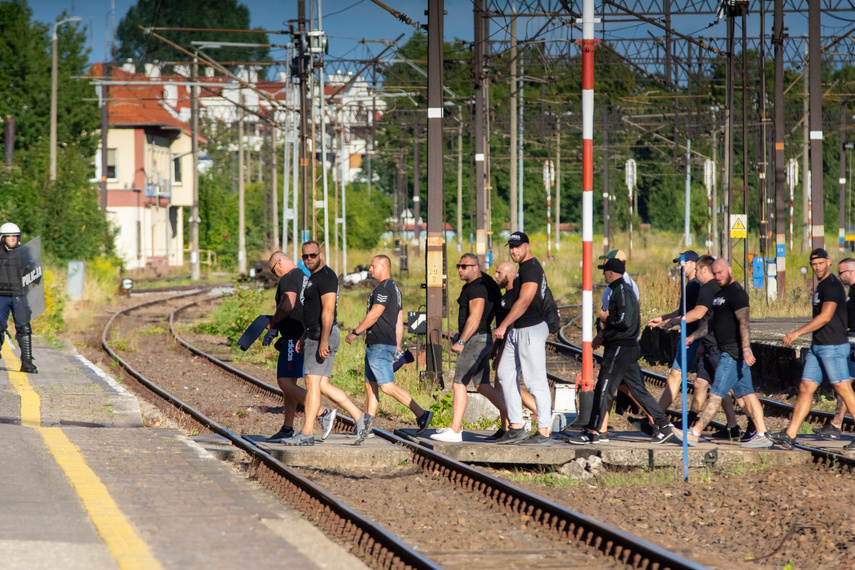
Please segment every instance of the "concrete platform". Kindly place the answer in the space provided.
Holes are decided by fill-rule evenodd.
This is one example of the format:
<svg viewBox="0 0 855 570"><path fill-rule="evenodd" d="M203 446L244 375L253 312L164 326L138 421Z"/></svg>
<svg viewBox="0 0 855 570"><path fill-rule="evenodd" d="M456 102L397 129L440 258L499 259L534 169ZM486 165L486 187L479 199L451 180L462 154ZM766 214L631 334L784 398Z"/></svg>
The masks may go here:
<svg viewBox="0 0 855 570"><path fill-rule="evenodd" d="M35 338L34 354L39 374L21 374L18 353L8 343L3 347L0 368L0 447L0 551L3 569L79 569L131 567L150 568L281 568L284 560L289 568L365 568L363 564L288 507L240 473L220 461L177 430L144 428L138 400L115 380L80 356L69 344L57 349Z"/></svg>
<svg viewBox="0 0 855 570"><path fill-rule="evenodd" d="M296 447L264 442L265 436L246 436L246 439L254 442L284 464L291 466L331 470L342 468L372 469L398 466L412 457L406 449L378 437L367 438L358 446L354 445L354 437L341 433L332 433L322 442L316 435L315 446Z"/></svg>
<svg viewBox="0 0 855 570"><path fill-rule="evenodd" d="M662 444L652 444L649 437L641 432L611 432L609 442L592 445L572 445L567 440L567 436L562 433L553 434L554 445L550 447L531 447L515 445L499 445L486 440L491 432L464 431L464 441L460 443L445 443L428 439L436 430L430 429L421 437L416 437L414 429L405 429L394 432L399 436L432 448L438 452L465 463L499 465L534 465L559 467L581 458L586 459L596 456L607 466L645 468L682 466L682 444L676 437ZM753 449L743 448L736 442L717 440L710 441L702 440L697 447L688 449L689 466L693 468L725 469L748 465L770 464L779 465L793 465L806 463L813 460L809 452L797 450L789 451L776 447L764 449ZM852 440L823 440L815 436L799 436L798 443L839 451Z"/></svg>

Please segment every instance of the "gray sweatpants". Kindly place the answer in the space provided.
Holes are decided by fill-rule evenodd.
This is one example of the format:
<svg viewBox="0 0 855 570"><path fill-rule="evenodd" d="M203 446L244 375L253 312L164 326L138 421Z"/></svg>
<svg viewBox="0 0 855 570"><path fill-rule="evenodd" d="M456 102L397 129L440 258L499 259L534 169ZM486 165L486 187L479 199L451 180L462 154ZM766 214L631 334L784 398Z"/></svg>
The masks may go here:
<svg viewBox="0 0 855 570"><path fill-rule="evenodd" d="M551 396L546 375L546 362L545 343L549 334L547 323L542 323L529 327L511 329L507 335L505 345L497 371L508 411L508 419L511 424L523 424L522 398L520 394L519 375L521 372L528 391L534 396L537 410L538 428L550 428L552 423Z"/></svg>

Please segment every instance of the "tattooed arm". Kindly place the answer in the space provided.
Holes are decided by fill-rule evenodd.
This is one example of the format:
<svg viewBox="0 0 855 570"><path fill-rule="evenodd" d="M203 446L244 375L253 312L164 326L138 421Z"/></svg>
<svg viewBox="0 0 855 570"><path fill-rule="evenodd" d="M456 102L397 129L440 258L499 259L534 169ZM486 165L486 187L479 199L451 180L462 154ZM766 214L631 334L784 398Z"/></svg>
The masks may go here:
<svg viewBox="0 0 855 570"><path fill-rule="evenodd" d="M735 311L735 315L739 324L739 329L741 345L742 348L743 360L751 367L756 361L750 346L750 307L745 307Z"/></svg>
<svg viewBox="0 0 855 570"><path fill-rule="evenodd" d="M687 347L693 342L698 339L703 338L708 333L709 325L709 319L702 319L695 332L687 337L686 342Z"/></svg>

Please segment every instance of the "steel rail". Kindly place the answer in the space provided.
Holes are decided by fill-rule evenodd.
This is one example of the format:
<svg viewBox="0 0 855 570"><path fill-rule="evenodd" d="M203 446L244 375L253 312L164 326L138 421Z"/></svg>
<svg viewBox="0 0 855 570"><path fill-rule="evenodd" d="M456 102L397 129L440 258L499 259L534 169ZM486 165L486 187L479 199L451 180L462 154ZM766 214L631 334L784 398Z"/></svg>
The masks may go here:
<svg viewBox="0 0 855 570"><path fill-rule="evenodd" d="M557 533L564 539L578 541L633 568L705 568L699 564L610 525L569 509L456 460L450 458L424 446L409 441L385 430L373 428L376 435L394 444L404 447L414 455L414 463L427 472L440 476L462 489L479 494L514 513L528 515L545 530ZM251 382L253 386L262 387L272 393L282 394L280 390L233 367L191 345L174 330L174 316L200 301L194 301L176 309L170 315L170 331L178 342L193 353ZM343 424L353 427L352 418L340 417Z"/></svg>
<svg viewBox="0 0 855 570"><path fill-rule="evenodd" d="M194 408L150 381L112 350L107 341L108 332L116 318L120 315L165 300L161 299L139 304L114 313L102 332L102 346L111 357L148 390L167 402L205 428L229 441L252 458L255 474L260 482L271 488L310 518L317 519L320 525L329 533L354 547L356 555L378 568L406 569L440 569L439 565L416 551L382 526L348 507L336 497L287 466L256 445L215 422ZM174 296L168 300L174 300L197 293ZM170 315L171 330L175 310Z"/></svg>

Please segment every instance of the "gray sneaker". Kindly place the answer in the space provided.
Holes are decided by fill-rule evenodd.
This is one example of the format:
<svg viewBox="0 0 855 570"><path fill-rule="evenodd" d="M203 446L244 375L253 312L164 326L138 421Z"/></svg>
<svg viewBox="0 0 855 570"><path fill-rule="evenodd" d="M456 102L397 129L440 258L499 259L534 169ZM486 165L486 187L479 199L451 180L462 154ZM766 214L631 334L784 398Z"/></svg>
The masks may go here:
<svg viewBox="0 0 855 570"><path fill-rule="evenodd" d="M353 445L360 445L368 435L372 425L374 417L366 413L364 413L356 420L355 431L356 438Z"/></svg>
<svg viewBox="0 0 855 570"><path fill-rule="evenodd" d="M740 447L747 448L765 448L772 447L775 443L764 433L757 433L748 440L741 443Z"/></svg>
<svg viewBox="0 0 855 570"><path fill-rule="evenodd" d="M279 443L286 446L314 446L314 434L304 434L301 432L293 436L293 437L280 440Z"/></svg>
<svg viewBox="0 0 855 570"><path fill-rule="evenodd" d="M531 446L548 447L554 445L554 442L550 437L544 436L538 432L533 433L535 434L530 435L525 439L518 442L517 445L526 446Z"/></svg>
<svg viewBox="0 0 855 570"><path fill-rule="evenodd" d="M321 441L325 440L331 432L334 426L337 414L337 410L334 409L324 408L324 413L317 416L317 420L322 430Z"/></svg>

